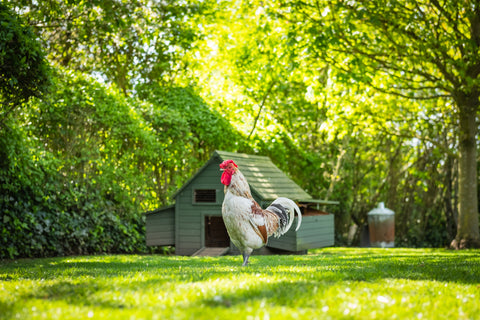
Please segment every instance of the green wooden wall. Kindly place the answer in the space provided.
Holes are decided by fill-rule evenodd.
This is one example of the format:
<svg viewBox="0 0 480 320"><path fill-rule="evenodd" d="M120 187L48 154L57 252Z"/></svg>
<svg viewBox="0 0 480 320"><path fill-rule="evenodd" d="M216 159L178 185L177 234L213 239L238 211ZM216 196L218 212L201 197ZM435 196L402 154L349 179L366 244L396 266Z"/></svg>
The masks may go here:
<svg viewBox="0 0 480 320"><path fill-rule="evenodd" d="M220 181L221 173L219 169L220 160L217 162L212 162L197 174L194 179L177 194L175 214L176 220L176 240L176 254L183 255L190 255L205 246L205 216L221 216L221 209L224 197L224 188ZM194 189L216 189L216 202L211 204L209 203L194 203Z"/></svg>
<svg viewBox="0 0 480 320"><path fill-rule="evenodd" d="M299 251L330 246L334 246L334 217L332 214L324 215L303 216L302 223L300 228L296 233L295 230L297 223L297 219L296 217L290 230L282 236L278 238L273 237L269 238L267 246L273 248L291 251Z"/></svg>
<svg viewBox="0 0 480 320"><path fill-rule="evenodd" d="M147 246L171 246L175 245L175 206L170 206L165 208L157 210L151 213L147 214L146 219L146 242Z"/></svg>

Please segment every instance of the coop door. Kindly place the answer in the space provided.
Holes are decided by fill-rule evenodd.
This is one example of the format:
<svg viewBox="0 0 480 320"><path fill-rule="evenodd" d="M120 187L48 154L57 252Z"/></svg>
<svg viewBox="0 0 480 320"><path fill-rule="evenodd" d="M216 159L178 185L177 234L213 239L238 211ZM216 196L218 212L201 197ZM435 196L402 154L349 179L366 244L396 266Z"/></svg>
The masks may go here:
<svg viewBox="0 0 480 320"><path fill-rule="evenodd" d="M216 216L205 216L205 247L228 247L230 244L230 240L225 226L222 217Z"/></svg>

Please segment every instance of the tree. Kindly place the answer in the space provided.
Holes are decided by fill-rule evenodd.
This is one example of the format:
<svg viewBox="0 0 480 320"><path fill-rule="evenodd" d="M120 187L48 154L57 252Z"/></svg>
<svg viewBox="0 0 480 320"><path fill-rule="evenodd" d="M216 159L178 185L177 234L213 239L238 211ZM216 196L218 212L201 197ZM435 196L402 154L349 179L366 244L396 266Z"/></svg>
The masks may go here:
<svg viewBox="0 0 480 320"><path fill-rule="evenodd" d="M446 49L459 45L450 33L435 30L441 50L432 50L421 42L417 48L408 43L411 33L427 37L431 29L420 23L437 18L433 10L419 10L425 17L409 17L407 11L414 2L398 2L286 1L205 0L168 1L48 1L14 0L9 1L45 42L49 58L61 72L75 77L58 78L52 99L40 101L15 118L32 139L32 147L40 154L45 151L66 165L51 167L61 171L64 181L75 181L86 197L92 190L109 201L114 197L135 196L134 206L148 208L171 201L171 195L216 148L260 153L269 157L315 197L339 200L341 205L326 208L335 212L336 236L340 244L355 242L348 234L365 226L368 211L379 201L385 201L397 214L397 239L402 245L423 246L444 246L454 238L450 225L456 226L458 190L459 111L434 58L454 54ZM109 180L120 186L123 192L110 192ZM106 184L105 192L98 193L100 184ZM130 97L120 97L116 88ZM445 4L451 10L459 4ZM402 39L389 45L391 39ZM386 19L395 20L388 26Z"/></svg>
<svg viewBox="0 0 480 320"><path fill-rule="evenodd" d="M21 104L28 101L31 97L39 95L46 90L49 83L49 67L40 43L37 38L32 29L27 25L8 7L4 4L0 2L0 100L1 104L0 123L0 128L3 127L6 118Z"/></svg>
<svg viewBox="0 0 480 320"><path fill-rule="evenodd" d="M424 193L439 194L422 180L431 177L418 174L417 164L424 163L422 151L435 151L435 160L440 157L435 149L446 144L437 137L428 117L437 113L434 102L424 101L422 106L412 101L403 101L401 114L396 100L384 93L371 90L366 83L355 81L348 72L332 67L332 63L325 59L319 59L318 48L312 46L313 38L300 12L297 18L293 10L285 10L280 4L271 2L232 0L215 7L214 13L200 17L199 25L203 25L205 37L197 43L189 76L195 80L207 101L248 136L256 151L267 155L310 193L317 198L340 200L341 205L327 208L335 212L336 233L339 243L344 243L349 228L361 230L366 223L368 211L381 199L396 209L398 221L408 221L397 235L402 245L425 245L444 246L447 240L444 231L443 203L433 196L434 206L422 205ZM428 237L424 231L430 216L436 216L437 237L430 243L426 243ZM412 136L405 133L413 128L418 137L430 136L431 146L411 145ZM391 78L383 78L383 86L396 85ZM395 192L402 189L404 184L409 193ZM423 116L419 117L417 110L422 110Z"/></svg>
<svg viewBox="0 0 480 320"><path fill-rule="evenodd" d="M480 247L477 189L478 180L477 169L477 137L480 89L480 4L475 1L454 2L433 0L429 1L365 1L321 1L292 1L280 8L279 13L292 25L302 29L302 33L309 35L307 46L316 53L318 58L328 62L358 82L364 83L380 92L411 100L449 99L452 107L447 104L441 112L447 114L452 113L456 120L456 131L459 142L458 156L459 184L459 197L457 235L451 245L455 248ZM384 86L393 82L386 79L393 79L394 85Z"/></svg>
<svg viewBox="0 0 480 320"><path fill-rule="evenodd" d="M21 0L16 2L19 11L23 11L26 18L44 40L51 60L63 67L92 74L106 82L114 83L127 95L135 93L135 84L156 83L168 84L172 83L178 72L183 69L182 58L188 51L192 43L197 37L197 27L189 22L190 17L202 9L200 4L195 1L158 0L150 1L143 0L123 1L108 0L104 1L43 1Z"/></svg>

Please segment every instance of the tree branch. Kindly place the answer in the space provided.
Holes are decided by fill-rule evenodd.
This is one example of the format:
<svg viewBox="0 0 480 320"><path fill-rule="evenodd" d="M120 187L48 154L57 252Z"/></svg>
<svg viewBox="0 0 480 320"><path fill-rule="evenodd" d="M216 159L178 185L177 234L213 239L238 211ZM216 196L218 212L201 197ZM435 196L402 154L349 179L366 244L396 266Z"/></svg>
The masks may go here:
<svg viewBox="0 0 480 320"><path fill-rule="evenodd" d="M253 126L247 138L249 141L255 129L261 113L264 106L269 95L275 84L275 81L272 81L270 85L264 95L261 103L259 106L259 110L255 118Z"/></svg>

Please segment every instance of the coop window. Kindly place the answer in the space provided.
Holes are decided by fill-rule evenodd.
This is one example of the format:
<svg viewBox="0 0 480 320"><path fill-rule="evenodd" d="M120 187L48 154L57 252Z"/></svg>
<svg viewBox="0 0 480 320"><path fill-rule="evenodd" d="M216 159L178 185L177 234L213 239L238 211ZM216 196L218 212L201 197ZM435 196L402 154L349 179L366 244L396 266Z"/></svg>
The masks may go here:
<svg viewBox="0 0 480 320"><path fill-rule="evenodd" d="M214 189L196 189L194 192L194 202L197 203L216 203L216 190Z"/></svg>

